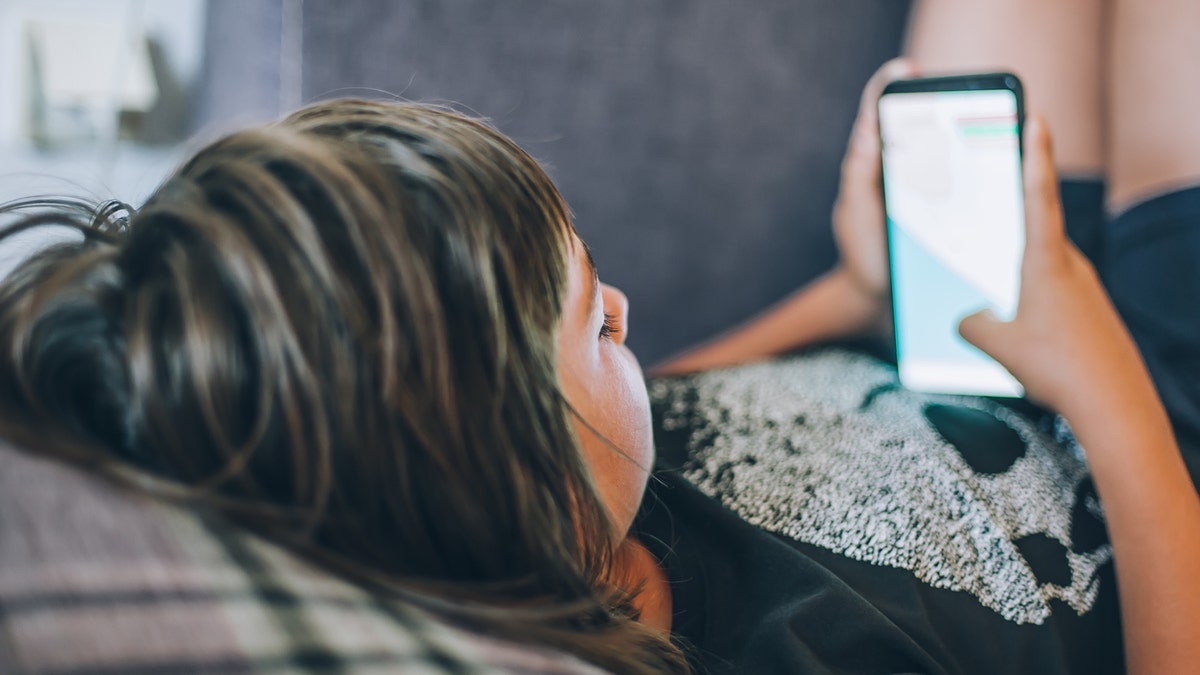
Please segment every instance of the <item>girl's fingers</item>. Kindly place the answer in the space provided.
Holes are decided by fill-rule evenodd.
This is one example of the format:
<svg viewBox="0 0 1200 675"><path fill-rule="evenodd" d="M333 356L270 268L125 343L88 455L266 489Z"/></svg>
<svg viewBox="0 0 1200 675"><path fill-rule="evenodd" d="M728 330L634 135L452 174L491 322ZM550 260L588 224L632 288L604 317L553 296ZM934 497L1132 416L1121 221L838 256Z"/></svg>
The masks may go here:
<svg viewBox="0 0 1200 675"><path fill-rule="evenodd" d="M990 355L1003 365L1008 366L1010 351L1014 344L1019 348L1019 338L1016 334L1017 328L1010 322L1001 321L992 311L985 309L969 315L961 320L958 327L959 334L969 343Z"/></svg>
<svg viewBox="0 0 1200 675"><path fill-rule="evenodd" d="M908 59L901 57L890 60L882 65L872 76L865 87L860 101L859 120L871 121L873 127L877 115L876 102L886 85L892 81L912 77L916 74L914 63Z"/></svg>
<svg viewBox="0 0 1200 675"><path fill-rule="evenodd" d="M877 101L885 86L891 81L915 76L915 67L910 60L903 58L896 58L885 63L874 73L865 86L860 100L860 104L853 131L852 148L860 142L873 144L874 152L878 151Z"/></svg>
<svg viewBox="0 0 1200 675"><path fill-rule="evenodd" d="M1044 120L1040 115L1030 115L1025 127L1024 150L1024 181L1027 252L1046 251L1060 244L1065 235L1051 138Z"/></svg>
<svg viewBox="0 0 1200 675"><path fill-rule="evenodd" d="M842 167L842 190L855 198L872 195L877 189L880 155L880 146L877 116L877 100L885 85L893 80L915 76L915 68L910 60L898 58L887 62L876 71L864 88L857 117L854 123L850 142Z"/></svg>

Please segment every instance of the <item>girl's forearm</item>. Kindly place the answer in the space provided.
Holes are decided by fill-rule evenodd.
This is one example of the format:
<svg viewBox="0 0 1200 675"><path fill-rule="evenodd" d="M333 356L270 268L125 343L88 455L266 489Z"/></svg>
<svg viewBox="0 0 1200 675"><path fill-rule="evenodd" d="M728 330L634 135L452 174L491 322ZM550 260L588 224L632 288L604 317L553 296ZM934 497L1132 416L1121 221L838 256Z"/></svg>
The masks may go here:
<svg viewBox="0 0 1200 675"><path fill-rule="evenodd" d="M1200 673L1200 499L1186 471L1166 415L1147 378L1131 382L1110 400L1082 402L1077 411L1064 411L1088 457L1104 509L1112 546L1121 601L1129 673Z"/></svg>

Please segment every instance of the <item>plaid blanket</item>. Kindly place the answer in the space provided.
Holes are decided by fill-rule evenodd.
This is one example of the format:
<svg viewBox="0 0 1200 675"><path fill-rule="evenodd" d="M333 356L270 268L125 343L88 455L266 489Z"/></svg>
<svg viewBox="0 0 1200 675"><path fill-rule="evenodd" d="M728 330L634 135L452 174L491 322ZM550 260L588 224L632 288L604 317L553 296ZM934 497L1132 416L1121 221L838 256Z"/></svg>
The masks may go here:
<svg viewBox="0 0 1200 675"><path fill-rule="evenodd" d="M381 599L306 564L285 551L234 528L214 525L185 510L119 489L71 467L27 455L0 442L0 674L309 673L597 673L595 669L574 659L455 629L410 606Z"/></svg>

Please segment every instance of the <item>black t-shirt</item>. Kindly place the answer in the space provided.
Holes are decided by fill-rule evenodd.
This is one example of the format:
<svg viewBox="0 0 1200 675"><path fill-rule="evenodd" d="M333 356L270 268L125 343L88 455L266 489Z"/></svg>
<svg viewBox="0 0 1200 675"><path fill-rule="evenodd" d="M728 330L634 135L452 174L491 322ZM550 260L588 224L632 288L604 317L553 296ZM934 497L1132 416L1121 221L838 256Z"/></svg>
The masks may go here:
<svg viewBox="0 0 1200 675"><path fill-rule="evenodd" d="M915 394L896 387L894 369L866 355L826 349L798 358L652 383L661 469L651 484L637 528L642 539L666 564L674 602L674 633L694 647L693 659L702 671L717 673L1101 673L1124 671L1115 582L1099 506L1082 460L1036 421L996 402Z"/></svg>

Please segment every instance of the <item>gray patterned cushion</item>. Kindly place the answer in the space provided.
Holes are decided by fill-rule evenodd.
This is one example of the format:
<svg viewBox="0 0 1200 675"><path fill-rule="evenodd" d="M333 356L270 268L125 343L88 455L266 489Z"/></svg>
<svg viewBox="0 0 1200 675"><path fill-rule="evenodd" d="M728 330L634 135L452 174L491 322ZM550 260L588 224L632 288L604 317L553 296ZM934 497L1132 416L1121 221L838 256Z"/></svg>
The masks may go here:
<svg viewBox="0 0 1200 675"><path fill-rule="evenodd" d="M132 494L68 466L29 456L0 441L0 674L337 672L342 673L598 673L575 659L514 645L447 626L408 605L383 600L304 563L274 545L148 497Z"/></svg>

